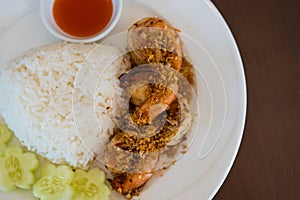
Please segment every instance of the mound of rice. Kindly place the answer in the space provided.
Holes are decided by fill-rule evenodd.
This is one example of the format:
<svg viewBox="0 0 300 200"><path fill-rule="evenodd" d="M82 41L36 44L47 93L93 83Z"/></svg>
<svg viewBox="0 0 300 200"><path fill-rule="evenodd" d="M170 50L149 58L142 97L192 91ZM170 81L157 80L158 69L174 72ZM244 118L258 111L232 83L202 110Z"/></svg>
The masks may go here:
<svg viewBox="0 0 300 200"><path fill-rule="evenodd" d="M112 119L112 110L110 109L112 97L112 92L115 88L117 84L117 77L122 73L125 68L124 59L118 59L121 55L119 50L111 46L95 44L76 44L61 42L31 50L21 57L13 61L10 65L1 68L0 77L0 112L8 125L12 129L19 140L30 150L35 151L55 163L68 163L72 166L86 168L91 160L95 158L101 149L98 145L101 145L107 134L111 132L114 123ZM99 84L99 77L101 77L101 84Z"/></svg>

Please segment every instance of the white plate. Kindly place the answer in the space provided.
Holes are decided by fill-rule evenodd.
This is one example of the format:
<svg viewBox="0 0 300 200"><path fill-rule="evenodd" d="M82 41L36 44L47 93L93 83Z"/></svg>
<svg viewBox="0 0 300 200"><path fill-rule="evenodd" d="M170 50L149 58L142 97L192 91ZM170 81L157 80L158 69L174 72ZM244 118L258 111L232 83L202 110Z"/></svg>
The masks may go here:
<svg viewBox="0 0 300 200"><path fill-rule="evenodd" d="M198 104L200 113L199 120L199 125L196 138L188 152L161 177L154 178L148 183L140 199L147 200L155 199L160 200L170 199L174 200L189 199L211 199L218 190L225 179L232 165L238 150L242 137L246 112L246 87L243 67L237 46L225 22L213 4L207 0L191 0L187 1L179 0L124 0L124 8L121 19L111 34L107 38L106 42L114 42L110 36L127 30L131 24L142 17L158 15L163 17L176 27L181 30L181 37L184 42L185 48L197 70L198 95L199 99ZM14 1L3 1L0 10L0 65L4 65L15 57L19 56L28 49L57 41L46 29L41 21L35 0L29 1L16 1L23 4L23 13L21 8L15 6ZM0 192L0 200L34 199L30 191L17 191L6 194Z"/></svg>

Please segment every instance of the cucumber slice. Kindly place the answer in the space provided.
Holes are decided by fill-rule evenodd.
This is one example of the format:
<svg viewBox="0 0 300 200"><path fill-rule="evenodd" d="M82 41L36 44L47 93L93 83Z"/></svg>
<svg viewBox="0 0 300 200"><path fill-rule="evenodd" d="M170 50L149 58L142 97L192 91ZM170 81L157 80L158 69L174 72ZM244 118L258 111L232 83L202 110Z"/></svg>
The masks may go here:
<svg viewBox="0 0 300 200"><path fill-rule="evenodd" d="M0 156L2 156L7 146L6 145L4 142L0 141Z"/></svg>
<svg viewBox="0 0 300 200"><path fill-rule="evenodd" d="M0 141L4 141L2 142L6 143L12 138L13 134L13 132L5 125L0 125Z"/></svg>
<svg viewBox="0 0 300 200"><path fill-rule="evenodd" d="M106 177L104 172L99 169L95 168L94 168L87 172L79 169L76 170L74 174L74 178L72 184L74 190L74 194L72 200L83 200L81 199L88 200L110 200L111 190L105 183L105 181Z"/></svg>
<svg viewBox="0 0 300 200"><path fill-rule="evenodd" d="M35 154L29 152L23 153L22 149L18 146L13 146L6 149L3 157L0 157L0 190L5 192L9 192L14 190L18 187L24 189L30 189L32 185L33 185L35 181L35 177L34 173L38 168L40 163Z"/></svg>
<svg viewBox="0 0 300 200"><path fill-rule="evenodd" d="M5 125L0 125L0 156L3 155L4 152L6 148L6 143L12 138L13 134L11 130Z"/></svg>
<svg viewBox="0 0 300 200"><path fill-rule="evenodd" d="M73 189L71 185L73 178L74 173L70 167L64 165L58 166L58 167L52 164L48 163L42 168L41 173L41 178L34 184L33 188L33 192L34 196L41 199L42 200L57 200L59 199L64 200L70 200L73 194Z"/></svg>

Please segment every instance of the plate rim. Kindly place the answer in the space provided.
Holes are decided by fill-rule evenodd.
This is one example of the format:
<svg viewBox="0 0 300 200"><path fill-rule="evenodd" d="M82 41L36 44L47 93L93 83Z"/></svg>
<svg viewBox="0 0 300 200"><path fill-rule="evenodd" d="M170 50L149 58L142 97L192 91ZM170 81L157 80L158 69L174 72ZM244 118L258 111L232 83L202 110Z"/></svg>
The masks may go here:
<svg viewBox="0 0 300 200"><path fill-rule="evenodd" d="M242 103L242 114L243 118L241 119L241 123L239 123L240 126L238 132L240 133L238 138L236 138L236 142L234 150L234 152L231 157L229 164L227 166L226 171L224 171L224 174L219 183L209 197L209 199L212 199L217 193L218 192L228 176L236 159L241 146L242 140L244 134L246 121L247 113L247 83L246 78L245 71L241 55L239 49L238 45L232 32L228 24L220 12L212 1L208 0L204 0L216 17L226 29L231 43L233 46L235 62L237 62L238 70L240 70L239 73L242 82L242 86L243 92L241 96L242 96L242 100L244 100Z"/></svg>

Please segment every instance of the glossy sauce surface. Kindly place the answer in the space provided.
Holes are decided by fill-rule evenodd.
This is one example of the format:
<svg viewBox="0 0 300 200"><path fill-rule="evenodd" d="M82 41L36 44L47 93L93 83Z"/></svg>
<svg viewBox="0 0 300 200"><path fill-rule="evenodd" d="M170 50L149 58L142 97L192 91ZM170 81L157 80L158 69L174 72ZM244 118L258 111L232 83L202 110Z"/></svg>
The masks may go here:
<svg viewBox="0 0 300 200"><path fill-rule="evenodd" d="M112 0L55 0L53 6L53 16L56 23L61 29L61 30L70 35L77 37L88 37L96 34L101 32L108 24L112 16L113 10L113 5Z"/></svg>

